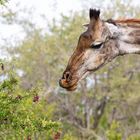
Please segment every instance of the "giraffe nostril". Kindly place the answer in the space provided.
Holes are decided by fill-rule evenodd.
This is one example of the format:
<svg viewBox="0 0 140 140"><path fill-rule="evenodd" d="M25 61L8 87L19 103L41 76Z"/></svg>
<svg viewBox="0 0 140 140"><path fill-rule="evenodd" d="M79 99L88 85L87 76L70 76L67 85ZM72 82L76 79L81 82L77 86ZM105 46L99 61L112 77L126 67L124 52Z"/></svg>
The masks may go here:
<svg viewBox="0 0 140 140"><path fill-rule="evenodd" d="M68 79L70 75L69 74L68 72L66 75L66 79Z"/></svg>
<svg viewBox="0 0 140 140"><path fill-rule="evenodd" d="M66 72L64 75L64 79L66 79L66 81L70 81L70 76L71 78L70 72Z"/></svg>

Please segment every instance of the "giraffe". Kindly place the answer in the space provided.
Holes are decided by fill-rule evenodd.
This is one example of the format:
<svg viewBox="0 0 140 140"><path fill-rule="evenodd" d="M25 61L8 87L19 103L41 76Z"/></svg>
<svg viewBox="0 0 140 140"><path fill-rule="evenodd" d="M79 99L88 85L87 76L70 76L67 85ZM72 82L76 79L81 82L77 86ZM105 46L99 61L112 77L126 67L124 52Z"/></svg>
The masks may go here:
<svg viewBox="0 0 140 140"><path fill-rule="evenodd" d="M106 64L110 62L115 58L121 55L130 54L140 54L140 19L125 19L119 20L121 19L115 20L111 19L107 20L102 20L100 17L100 10L93 9L89 9L89 17L90 21L89 24L86 24L87 30L80 35L77 46L74 51L68 62L67 66L64 72L63 73L62 77L59 81L60 86L68 90L68 91L72 91L76 89L79 81L85 78L88 74L97 70L102 67Z"/></svg>

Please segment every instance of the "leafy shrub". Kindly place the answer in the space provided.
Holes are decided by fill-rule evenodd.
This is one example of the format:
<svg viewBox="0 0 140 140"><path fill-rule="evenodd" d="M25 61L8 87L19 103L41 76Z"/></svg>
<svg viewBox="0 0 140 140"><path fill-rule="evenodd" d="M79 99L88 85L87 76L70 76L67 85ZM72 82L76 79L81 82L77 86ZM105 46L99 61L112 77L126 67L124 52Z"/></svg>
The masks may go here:
<svg viewBox="0 0 140 140"><path fill-rule="evenodd" d="M118 131L119 127L119 123L115 121L113 121L110 127L110 129L108 129L106 133L107 135L107 139L110 140L122 140L122 134Z"/></svg>
<svg viewBox="0 0 140 140"><path fill-rule="evenodd" d="M0 135L1 139L10 139L25 138L29 139L35 136L39 138L41 133L45 132L43 137L51 138L54 134L58 132L61 127L61 126L60 122L58 122L52 121L50 117L49 118L51 112L45 110L46 102L46 100L42 98L38 95L39 91L37 88L29 91L24 91L19 88L17 79L11 76L10 77L10 78L4 81L0 84L0 131ZM49 113L49 114L46 113L50 112Z"/></svg>
<svg viewBox="0 0 140 140"><path fill-rule="evenodd" d="M128 136L130 137L126 139L128 140L140 140L140 135L132 135L130 136Z"/></svg>

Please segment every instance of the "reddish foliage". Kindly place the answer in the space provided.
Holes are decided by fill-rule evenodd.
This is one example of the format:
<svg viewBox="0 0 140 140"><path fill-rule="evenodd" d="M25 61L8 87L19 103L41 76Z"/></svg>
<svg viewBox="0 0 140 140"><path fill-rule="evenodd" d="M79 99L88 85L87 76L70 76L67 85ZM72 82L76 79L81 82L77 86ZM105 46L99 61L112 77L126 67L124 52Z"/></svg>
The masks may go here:
<svg viewBox="0 0 140 140"><path fill-rule="evenodd" d="M17 100L21 100L22 98L22 96L21 95L17 95L15 99Z"/></svg>
<svg viewBox="0 0 140 140"><path fill-rule="evenodd" d="M61 133L59 132L57 132L54 136L54 140L59 140L60 138Z"/></svg>
<svg viewBox="0 0 140 140"><path fill-rule="evenodd" d="M37 95L35 95L33 99L33 102L38 102L39 100L39 96Z"/></svg>
<svg viewBox="0 0 140 140"><path fill-rule="evenodd" d="M31 137L29 136L28 135L27 140L31 140Z"/></svg>

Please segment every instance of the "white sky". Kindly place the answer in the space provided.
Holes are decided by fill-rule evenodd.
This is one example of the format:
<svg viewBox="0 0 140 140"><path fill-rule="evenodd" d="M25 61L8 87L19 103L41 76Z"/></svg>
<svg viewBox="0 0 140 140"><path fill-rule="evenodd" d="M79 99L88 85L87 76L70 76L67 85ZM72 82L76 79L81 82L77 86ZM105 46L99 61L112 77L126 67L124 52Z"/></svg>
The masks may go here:
<svg viewBox="0 0 140 140"><path fill-rule="evenodd" d="M42 27L45 26L46 22L45 24L43 20L42 21L39 15L41 15L41 14L46 16L48 22L52 20L52 18L54 18L58 19L58 18L60 15L60 13L66 14L66 16L69 12L70 11L78 11L82 9L82 6L79 0L43 0L10 0L8 4L6 4L8 8L14 10L12 11L17 11L20 9L24 8L28 9L32 9L33 13L33 18L32 20L38 25ZM20 40L23 37L21 28L18 27L20 26L14 25L11 26L0 23L0 35L1 33L0 40L0 45L2 45L5 39L10 38L10 40L11 42L13 37L13 43L16 38L16 40ZM1 9L5 9L2 7L0 7ZM20 37L19 35L17 34L20 34ZM16 5L19 4L18 6ZM18 38L17 36L18 35Z"/></svg>
<svg viewBox="0 0 140 140"><path fill-rule="evenodd" d="M93 2L96 0L92 0L92 3L87 2L87 0L83 1L85 0L9 0L9 3L5 5L15 11L19 9L21 9L25 7L27 9L32 9L34 13L33 17L29 17L29 18L33 18L32 20L38 24L40 26L45 26L45 24L41 19L39 16L40 14L44 15L43 14L47 17L47 21L51 21L53 17L54 18L59 19L60 15L60 13L62 13L66 15L68 15L70 11L79 11L83 9L83 7L88 10L90 8L96 7L101 8L105 5L110 3L112 1L110 0L104 0L104 2L101 6L100 3L101 0L97 0L99 1L99 3L95 2L97 3ZM2 45L4 41L2 40L7 39L10 41L19 40L23 38L23 36L21 28L18 27L20 26L15 25L11 26L0 23L0 35L1 33L0 40L0 46ZM132 0L134 5L140 4L140 0ZM19 3L19 5L18 6L15 4ZM126 2L129 0L123 0ZM2 8L1 6L0 9ZM0 53L1 55L1 51Z"/></svg>

